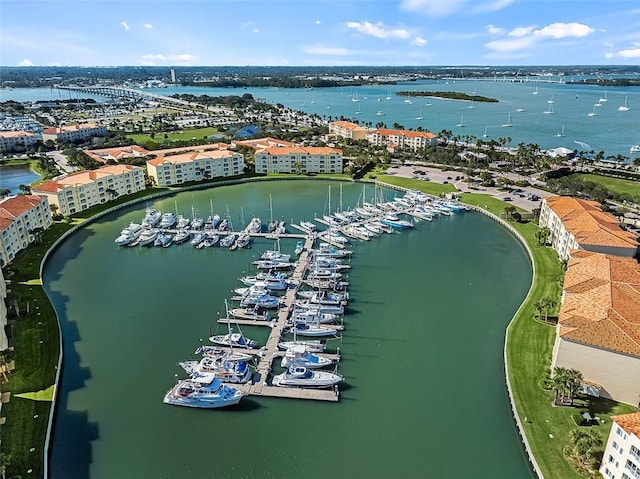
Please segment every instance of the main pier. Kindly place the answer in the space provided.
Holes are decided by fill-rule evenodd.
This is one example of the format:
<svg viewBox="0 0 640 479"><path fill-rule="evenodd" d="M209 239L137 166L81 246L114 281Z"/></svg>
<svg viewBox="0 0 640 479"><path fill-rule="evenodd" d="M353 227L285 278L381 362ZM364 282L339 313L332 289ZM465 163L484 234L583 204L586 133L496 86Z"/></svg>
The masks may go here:
<svg viewBox="0 0 640 479"><path fill-rule="evenodd" d="M271 332L265 345L258 355L258 362L255 375L252 382L247 384L233 384L232 386L241 391L247 395L328 401L339 401L339 391L337 385L332 389L300 388L291 388L271 386L266 382L272 369L274 359L281 356L282 352L277 347L293 309L295 299L313 255L312 249L315 241L313 235L306 235L304 250L300 255L296 266L290 279L291 286L286 291L283 302L280 307L276 318L271 321L251 321L251 325L260 323L271 326Z"/></svg>

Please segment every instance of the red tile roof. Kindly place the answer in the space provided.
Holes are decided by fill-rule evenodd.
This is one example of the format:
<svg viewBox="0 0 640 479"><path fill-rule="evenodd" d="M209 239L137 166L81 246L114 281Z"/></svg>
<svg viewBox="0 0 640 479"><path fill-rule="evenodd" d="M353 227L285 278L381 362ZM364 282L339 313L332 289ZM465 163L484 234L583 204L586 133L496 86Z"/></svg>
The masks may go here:
<svg viewBox="0 0 640 479"><path fill-rule="evenodd" d="M632 434L640 438L640 412L631 413L622 415L612 416L611 417L623 430L629 434Z"/></svg>
<svg viewBox="0 0 640 479"><path fill-rule="evenodd" d="M42 199L42 196L36 195L15 195L17 196L10 197L4 200L0 201L0 218L12 219L21 215L34 207L39 205Z"/></svg>

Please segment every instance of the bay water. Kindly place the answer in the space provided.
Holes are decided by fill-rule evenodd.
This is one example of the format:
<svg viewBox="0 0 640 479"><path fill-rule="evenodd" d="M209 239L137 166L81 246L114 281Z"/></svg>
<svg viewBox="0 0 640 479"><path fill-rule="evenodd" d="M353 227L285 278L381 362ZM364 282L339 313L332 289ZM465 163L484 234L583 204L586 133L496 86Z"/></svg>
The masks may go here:
<svg viewBox="0 0 640 479"><path fill-rule="evenodd" d="M342 341L331 341L329 349L339 348L343 358L337 370L345 376L338 403L247 397L236 407L211 411L163 405L162 397L178 376L186 376L175 363L193 357L194 349L212 333L227 331L215 323L241 274L255 271L249 263L275 244L270 239L255 240L249 250L195 249L188 244L166 248L118 248L113 240L130 221L140 221L147 206L192 216L192 208L205 218L212 210L222 215L229 214L238 230L254 216L298 222L326 212L330 186L333 206L354 207L363 193L363 185L347 183L340 189L335 182L301 180L253 183L183 193L116 212L80 230L57 249L45 267L44 284L59 316L63 332L64 364L52 444L51 478L317 478L460 477L533 478L513 423L505 386L503 356L505 328L529 289L532 271L524 249L507 231L482 214L468 212L417 224L415 229L356 243L348 277L351 297ZM243 327L244 334L264 344L269 328ZM281 250L293 253L295 239L281 240ZM386 200L396 193L385 190ZM367 201L374 190L367 186Z"/></svg>

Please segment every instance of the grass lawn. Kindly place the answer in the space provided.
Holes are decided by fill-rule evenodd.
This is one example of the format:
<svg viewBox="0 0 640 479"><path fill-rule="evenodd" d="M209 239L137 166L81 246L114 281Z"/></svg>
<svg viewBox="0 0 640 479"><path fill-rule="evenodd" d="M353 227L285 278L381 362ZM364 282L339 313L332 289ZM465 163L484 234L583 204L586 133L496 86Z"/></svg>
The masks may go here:
<svg viewBox="0 0 640 479"><path fill-rule="evenodd" d="M636 181L599 175L589 174L576 174L575 176L580 179L601 185L611 191L620 194L628 195L636 199L636 201L640 201L640 182Z"/></svg>
<svg viewBox="0 0 640 479"><path fill-rule="evenodd" d="M160 144L167 141L180 140L189 140L193 138L199 139L203 137L208 137L219 133L219 130L215 127L209 127L205 128L183 130L176 132L156 132L153 139L149 134L126 134L127 138L133 139L136 144L141 144L151 142ZM164 138L165 134L168 135L166 139Z"/></svg>

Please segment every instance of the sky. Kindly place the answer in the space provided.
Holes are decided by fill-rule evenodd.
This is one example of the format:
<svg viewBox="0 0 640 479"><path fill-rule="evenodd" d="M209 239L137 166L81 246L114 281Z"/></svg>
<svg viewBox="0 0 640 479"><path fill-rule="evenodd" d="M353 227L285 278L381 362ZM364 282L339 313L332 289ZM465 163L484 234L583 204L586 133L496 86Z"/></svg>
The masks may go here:
<svg viewBox="0 0 640 479"><path fill-rule="evenodd" d="M259 66L329 66L360 65L383 66L428 65L640 65L640 2L634 0L273 0L0 0L0 66L133 66L146 65L169 66Z"/></svg>

